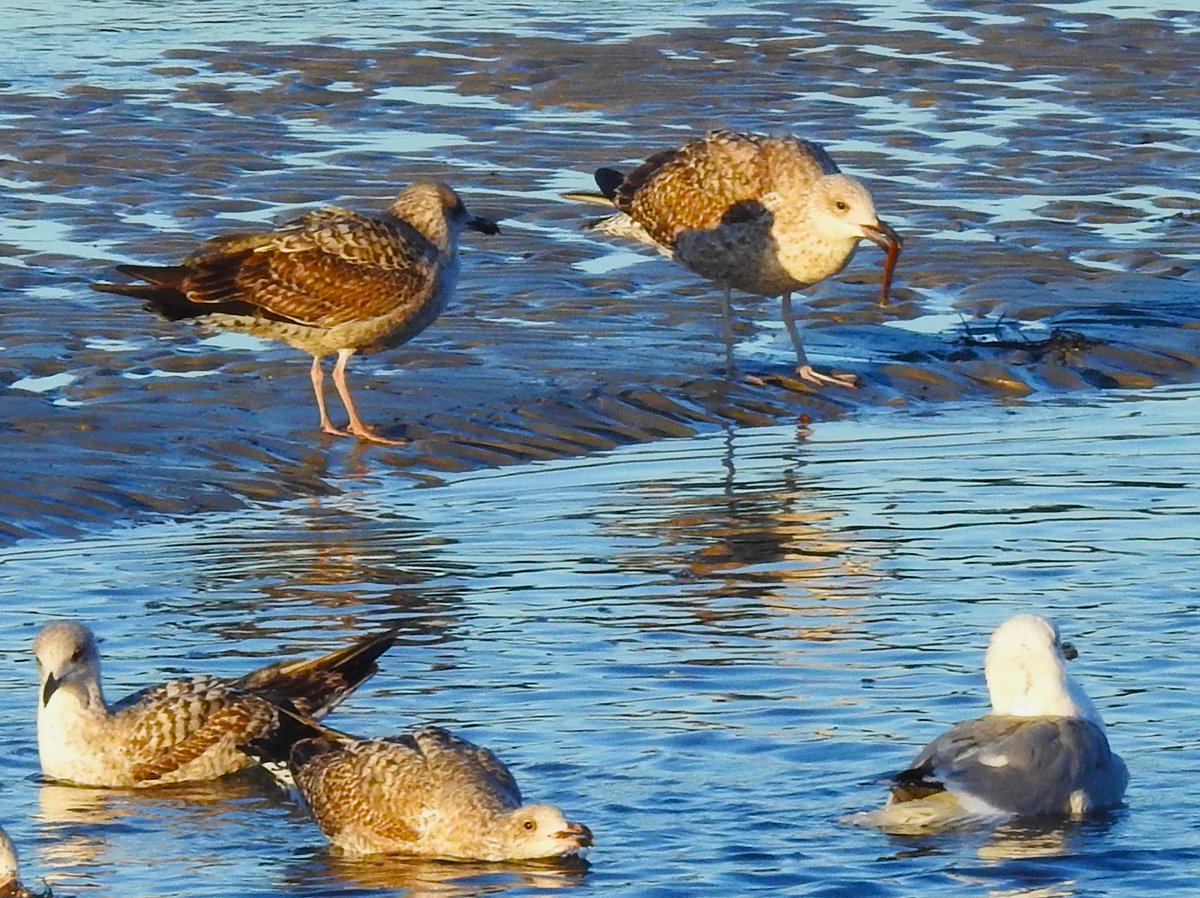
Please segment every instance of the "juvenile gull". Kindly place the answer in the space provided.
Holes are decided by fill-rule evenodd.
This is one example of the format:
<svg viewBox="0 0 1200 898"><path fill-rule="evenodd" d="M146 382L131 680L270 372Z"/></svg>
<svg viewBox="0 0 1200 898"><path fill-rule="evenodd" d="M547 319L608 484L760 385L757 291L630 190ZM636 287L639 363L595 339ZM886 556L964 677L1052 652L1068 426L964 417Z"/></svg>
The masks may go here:
<svg viewBox="0 0 1200 898"><path fill-rule="evenodd" d="M958 724L924 747L909 768L896 776L886 806L858 821L898 830L943 827L979 817L1078 816L1119 806L1129 778L1125 764L1109 747L1102 718L1089 697L1067 673L1064 662L1077 657L1073 645L1061 642L1056 625L1040 616L1022 614L1010 618L993 632L985 658L985 677L993 709L988 715Z"/></svg>
<svg viewBox="0 0 1200 898"><path fill-rule="evenodd" d="M338 732L284 712L276 729L242 747L279 776L294 784L321 830L335 846L354 854L398 853L461 860L503 861L583 856L594 839L585 825L567 821L559 808L545 804L523 804L522 795L510 771L493 753L437 727L424 727L409 734L387 738L363 739Z"/></svg>
<svg viewBox="0 0 1200 898"><path fill-rule="evenodd" d="M453 292L459 268L458 239L464 227L494 235L499 229L492 220L470 215L454 190L439 181L418 182L401 191L382 217L370 217L336 207L314 210L270 233L239 233L212 238L176 266L119 265L117 271L148 283L137 284L93 284L96 290L141 298L170 320L193 319L203 325L279 340L312 354L311 380L319 411L321 431L391 445L404 443L378 435L359 419L346 381L345 368L351 354L398 346L421 332L443 312ZM346 431L333 426L327 412L323 392L322 357L337 353L333 382L350 418Z"/></svg>
<svg viewBox="0 0 1200 898"><path fill-rule="evenodd" d="M80 785L106 787L143 787L215 778L249 766L250 760L236 746L273 727L281 704L316 718L325 715L377 670L375 660L395 642L396 630L366 637L346 647L315 659L273 663L236 680L205 676L171 681L134 694L111 706L104 701L100 679L100 662L95 638L89 629L76 621L60 621L45 626L33 641L40 681L37 727L40 762L45 777Z"/></svg>
<svg viewBox="0 0 1200 898"><path fill-rule="evenodd" d="M797 373L803 379L819 384L854 385L855 378L848 374L831 375L817 372L808 362L792 308L791 293L840 272L850 260L861 238L870 239L888 252L880 301L885 303L901 240L892 228L878 219L869 193L860 181L843 174L821 146L802 139L716 131L677 148L656 154L627 174L605 167L594 173L601 194L569 194L571 198L609 203L620 211L591 225L595 230L644 242L723 288L723 322L728 366L733 369L731 289L782 298L782 316L797 357Z"/></svg>
<svg viewBox="0 0 1200 898"><path fill-rule="evenodd" d="M0 898L33 898L35 893L23 886L20 881L19 874L19 865L14 845L4 830L0 828Z"/></svg>

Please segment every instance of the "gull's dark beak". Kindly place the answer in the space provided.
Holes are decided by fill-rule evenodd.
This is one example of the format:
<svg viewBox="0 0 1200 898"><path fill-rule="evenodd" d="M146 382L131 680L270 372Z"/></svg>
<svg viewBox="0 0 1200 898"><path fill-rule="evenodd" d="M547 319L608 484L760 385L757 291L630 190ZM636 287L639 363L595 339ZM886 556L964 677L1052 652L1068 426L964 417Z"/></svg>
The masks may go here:
<svg viewBox="0 0 1200 898"><path fill-rule="evenodd" d="M899 250L903 243L899 235L888 225L882 221L877 221L876 225L863 225L863 236L875 243L885 250Z"/></svg>
<svg viewBox="0 0 1200 898"><path fill-rule="evenodd" d="M473 216L467 220L466 226L470 228L485 234L492 235L500 233L499 225L493 220L480 216Z"/></svg>
<svg viewBox="0 0 1200 898"><path fill-rule="evenodd" d="M569 822L565 830L555 833L555 838L565 839L569 838L576 842L579 847L591 847L594 843L593 835L591 831L586 825L576 822Z"/></svg>
<svg viewBox="0 0 1200 898"><path fill-rule="evenodd" d="M43 707L47 706L51 697L61 684L61 680L57 679L53 673L48 674L42 690L42 696L41 698Z"/></svg>
<svg viewBox="0 0 1200 898"><path fill-rule="evenodd" d="M1078 656L1078 651L1072 643L1068 642L1063 642L1061 645L1062 654L1067 661L1075 660Z"/></svg>

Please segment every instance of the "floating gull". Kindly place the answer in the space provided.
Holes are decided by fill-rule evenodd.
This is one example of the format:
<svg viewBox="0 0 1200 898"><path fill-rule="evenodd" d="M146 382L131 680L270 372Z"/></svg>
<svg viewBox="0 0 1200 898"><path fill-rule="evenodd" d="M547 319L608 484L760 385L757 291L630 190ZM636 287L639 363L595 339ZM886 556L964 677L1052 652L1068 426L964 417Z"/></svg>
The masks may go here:
<svg viewBox="0 0 1200 898"><path fill-rule="evenodd" d="M284 712L276 730L242 747L287 782L293 782L321 830L337 847L354 854L396 853L462 860L498 861L583 856L594 839L585 825L567 821L559 809L547 804L523 804L521 793L509 769L492 753L437 727L424 727L409 734L388 738L362 739L334 731Z"/></svg>
<svg viewBox="0 0 1200 898"><path fill-rule="evenodd" d="M173 681L136 693L109 707L102 694L99 657L94 636L88 628L72 620L48 624L33 641L41 685L37 721L39 755L44 775L54 780L99 787L142 787L215 778L246 767L251 761L235 746L273 728L280 704L316 718L325 715L377 670L375 660L395 642L396 630L368 637L317 659L274 663L235 680L205 676Z"/></svg>
<svg viewBox="0 0 1200 898"><path fill-rule="evenodd" d="M1084 691L1066 672L1065 662L1077 657L1073 645L1061 642L1056 625L1038 615L1022 614L1009 619L993 632L985 658L985 675L992 706L991 714L956 725L924 748L908 769L897 775L885 808L859 816L853 821L900 831L942 827L981 817L1078 816L1119 806L1129 777L1124 762L1110 750L1102 718Z"/></svg>
<svg viewBox="0 0 1200 898"><path fill-rule="evenodd" d="M627 174L605 167L594 174L601 194L575 193L571 198L614 205L620 212L590 225L595 230L648 244L724 288L723 319L728 365L732 368L732 333L731 288L765 296L782 296L782 316L797 355L799 377L820 384L854 385L854 376L817 373L808 362L791 306L791 293L838 273L848 263L861 239L870 239L888 252L880 301L885 302L901 241L893 229L878 219L869 192L858 180L843 174L821 146L795 137L779 138L719 131L655 155Z"/></svg>
<svg viewBox="0 0 1200 898"><path fill-rule="evenodd" d="M404 442L381 437L363 423L356 412L345 377L345 366L354 352L371 352L400 345L421 332L442 313L453 292L458 272L458 238L464 227L495 235L499 229L493 221L469 214L457 194L442 182L418 182L401 191L381 218L369 217L336 207L314 210L273 232L232 234L211 239L176 266L119 265L116 270L148 284L93 284L98 290L141 298L170 320L193 319L202 324L286 342L313 355L311 377L323 432L394 445ZM333 426L324 403L322 357L337 353L333 380L350 419L345 431Z"/></svg>
<svg viewBox="0 0 1200 898"><path fill-rule="evenodd" d="M14 845L4 830L0 828L0 898L32 898L36 894L23 886L20 881L19 874L19 865ZM45 895L50 895L48 890Z"/></svg>

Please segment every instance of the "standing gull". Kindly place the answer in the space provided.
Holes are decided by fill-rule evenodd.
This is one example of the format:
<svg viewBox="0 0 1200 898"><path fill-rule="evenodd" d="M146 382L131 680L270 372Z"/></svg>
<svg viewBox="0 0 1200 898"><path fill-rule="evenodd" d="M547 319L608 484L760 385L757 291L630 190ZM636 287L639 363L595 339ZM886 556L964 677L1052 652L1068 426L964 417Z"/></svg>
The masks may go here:
<svg viewBox="0 0 1200 898"><path fill-rule="evenodd" d="M570 193L571 198L610 204L620 211L593 224L592 229L645 243L723 288L723 321L728 367L733 368L731 289L782 298L782 317L797 356L797 375L813 383L854 386L853 374L822 374L809 365L792 308L791 293L838 273L848 263L861 239L870 239L888 252L880 301L885 302L901 241L895 230L877 218L870 194L858 180L843 174L821 146L795 137L771 137L718 130L675 149L657 153L627 174L605 167L594 173L601 194Z"/></svg>
<svg viewBox="0 0 1200 898"><path fill-rule="evenodd" d="M284 780L293 782L321 830L337 847L354 854L398 853L461 860L501 861L583 856L594 841L590 830L581 823L567 821L559 808L545 804L523 804L522 795L510 771L493 753L437 727L424 727L409 734L388 738L362 739L325 728L284 711L275 730L242 747Z"/></svg>
<svg viewBox="0 0 1200 898"><path fill-rule="evenodd" d="M924 747L910 767L896 776L886 806L855 821L900 831L942 827L981 817L1078 816L1119 806L1129 779L1125 763L1109 749L1103 719L1085 692L1066 672L1065 663L1078 655L1072 644L1061 642L1056 626L1043 617L1023 613L1009 619L993 632L985 658L985 677L992 705L990 714L958 724Z"/></svg>
<svg viewBox="0 0 1200 898"><path fill-rule="evenodd" d="M273 663L236 680L205 676L171 681L134 694L111 706L105 702L100 681L100 660L95 639L90 629L74 621L60 621L45 626L33 641L40 681L37 729L42 773L53 780L98 787L142 787L215 778L249 766L250 760L235 746L273 727L281 704L316 718L325 715L377 670L375 660L395 642L396 630L365 637L347 647L312 660Z"/></svg>
<svg viewBox="0 0 1200 898"><path fill-rule="evenodd" d="M354 352L372 352L402 344L421 332L443 312L453 292L458 272L458 238L465 227L489 234L499 233L494 221L469 214L455 191L442 182L418 182L401 191L382 217L370 217L336 207L314 210L273 232L233 234L212 238L176 266L119 265L117 272L148 282L140 284L93 284L96 290L141 298L170 320L193 319L204 325L283 341L312 355L311 378L323 432L392 445L404 443L381 436L360 421L346 381L345 366ZM333 382L350 418L346 431L335 427L327 414L323 390L322 357L337 353Z"/></svg>

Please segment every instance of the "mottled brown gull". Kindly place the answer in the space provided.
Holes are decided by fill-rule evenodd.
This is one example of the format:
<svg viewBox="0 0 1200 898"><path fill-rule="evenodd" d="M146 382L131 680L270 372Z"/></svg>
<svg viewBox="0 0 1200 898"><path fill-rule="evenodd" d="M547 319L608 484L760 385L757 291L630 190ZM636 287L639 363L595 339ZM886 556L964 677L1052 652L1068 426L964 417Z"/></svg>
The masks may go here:
<svg viewBox="0 0 1200 898"><path fill-rule="evenodd" d="M1073 645L1062 642L1055 624L1038 615L1022 614L1008 619L993 633L985 658L985 676L992 706L991 714L953 726L923 749L909 768L896 776L885 808L856 817L854 821L897 831L936 829L982 818L1079 816L1119 806L1129 778L1125 763L1110 749L1102 717L1086 693L1067 673L1064 662L1077 657Z"/></svg>
<svg viewBox="0 0 1200 898"><path fill-rule="evenodd" d="M398 737L366 739L355 738L284 712L275 730L243 747L255 757L294 784L320 828L335 846L354 854L398 853L461 860L506 861L582 856L593 843L592 832L583 824L567 821L559 808L545 804L524 804L520 790L510 771L493 753L437 727L428 726Z"/></svg>
<svg viewBox="0 0 1200 898"><path fill-rule="evenodd" d="M100 681L100 661L95 639L90 629L75 621L60 621L45 626L33 642L40 680L37 726L40 762L45 777L79 785L106 787L142 787L215 778L248 766L250 761L236 746L274 726L280 704L317 718L329 712L376 671L376 659L395 642L396 631L370 636L316 659L273 663L236 680L203 676L169 682L138 692L111 706L105 702Z"/></svg>
<svg viewBox="0 0 1200 898"><path fill-rule="evenodd" d="M901 240L892 228L877 218L870 194L860 181L843 174L821 146L802 139L718 131L653 156L627 174L603 167L595 175L601 194L575 193L571 198L612 204L619 212L590 225L594 230L646 243L723 288L723 319L728 366L733 367L731 289L782 298L782 317L797 356L799 377L819 384L854 385L853 375L819 373L809 364L792 308L791 293L838 273L849 262L861 238L869 239L888 251L881 296L885 303Z"/></svg>
<svg viewBox="0 0 1200 898"><path fill-rule="evenodd" d="M494 221L469 214L457 193L443 182L417 182L401 191L382 217L370 217L336 207L315 210L269 233L239 233L212 238L176 266L119 265L117 271L148 283L92 285L98 290L141 298L170 320L193 319L203 325L279 340L312 354L311 379L324 432L392 445L404 443L379 435L360 420L346 383L345 366L355 352L372 352L402 344L421 332L441 314L452 295L458 272L458 239L464 227L490 234L499 232ZM345 431L334 426L327 413L323 389L322 357L337 354L332 378L350 419Z"/></svg>

